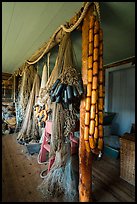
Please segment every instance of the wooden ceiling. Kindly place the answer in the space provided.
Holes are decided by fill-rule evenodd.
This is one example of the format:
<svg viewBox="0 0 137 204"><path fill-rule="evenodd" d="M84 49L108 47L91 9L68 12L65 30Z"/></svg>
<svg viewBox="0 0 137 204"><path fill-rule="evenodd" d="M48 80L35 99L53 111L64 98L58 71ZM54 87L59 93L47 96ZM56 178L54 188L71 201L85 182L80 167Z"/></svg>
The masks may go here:
<svg viewBox="0 0 137 204"><path fill-rule="evenodd" d="M12 73L16 70L23 64L25 60L29 59L35 51L39 49L45 42L47 42L57 28L62 24L64 24L72 18L80 9L84 4L81 2L2 2L2 71L5 72ZM130 57L135 56L135 2L100 2L101 19L101 23L104 33L104 64L110 63ZM77 51L78 61L81 62L81 38L75 36L75 50Z"/></svg>

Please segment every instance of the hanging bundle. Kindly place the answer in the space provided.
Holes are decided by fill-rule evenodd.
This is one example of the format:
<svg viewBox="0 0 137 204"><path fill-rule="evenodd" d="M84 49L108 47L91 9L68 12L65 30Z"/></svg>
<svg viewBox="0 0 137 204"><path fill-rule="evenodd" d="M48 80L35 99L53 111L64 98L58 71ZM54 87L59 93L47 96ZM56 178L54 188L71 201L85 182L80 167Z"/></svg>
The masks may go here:
<svg viewBox="0 0 137 204"><path fill-rule="evenodd" d="M48 172L39 188L39 189L44 195L47 200L53 199L53 197L57 200L61 198L64 201L68 200L69 201L73 201L78 200L78 191L76 179L73 170L71 163L70 152L70 142L67 137L72 130L72 128L75 128L76 114L74 104L70 104L68 108L64 107L62 99L61 102L52 103L52 132L49 143L50 143L50 149L49 158L55 156L55 161L51 167L50 171ZM78 87L78 75L75 68L74 69L74 64L72 56L72 52L70 40L70 36L68 32L64 38L64 42L66 46L64 50L64 55L61 56L60 61L60 72L58 69L58 74L56 78L50 87L50 93L56 90L56 100L59 95L60 97L62 93L66 94L68 102L70 103L73 101L71 97L73 96L71 87L75 86ZM69 175L69 183L67 179ZM56 66L58 67L58 63Z"/></svg>
<svg viewBox="0 0 137 204"><path fill-rule="evenodd" d="M51 102L50 98L49 89L50 91L52 86L54 90L56 85L57 85L58 81L56 83L54 82L56 81L58 77L60 72L62 71L62 67L64 55L64 53L66 49L67 41L68 43L69 34L65 34L60 44L57 58L55 64L54 69L53 69L51 74L46 83L45 82L45 77L47 74L47 70L45 66L43 68L42 78L40 91L39 93L38 102L34 107L34 111L36 112L36 116L38 120L38 125L41 127L45 127L45 123L48 118L51 117L52 109L53 109L53 105ZM55 85L53 84L55 83Z"/></svg>
<svg viewBox="0 0 137 204"><path fill-rule="evenodd" d="M30 66L26 65L24 67L20 81L20 83L18 85L18 96L15 103L16 111L16 120L17 122L16 129L20 129L23 121L24 115L25 117L25 112L27 105L30 94L32 87L33 83L36 70L35 69L33 65Z"/></svg>
<svg viewBox="0 0 137 204"><path fill-rule="evenodd" d="M42 75L41 83L39 95L44 87L45 88L47 81L48 77L47 79L48 75L48 73L46 63L44 63Z"/></svg>
<svg viewBox="0 0 137 204"><path fill-rule="evenodd" d="M75 99L80 97L84 92L82 80L80 79L78 79L77 71L73 67L69 66L71 67L66 67L66 69L61 76L57 79L52 88L50 92L51 101L53 102L60 103L60 102L64 104L71 104Z"/></svg>
<svg viewBox="0 0 137 204"><path fill-rule="evenodd" d="M62 107L63 117L64 115L64 120L63 133L64 139L68 137L69 137L69 133L74 129L78 119L76 115L76 111L75 104L77 104L79 100L75 100L73 89L74 85L77 91L78 90L79 84L79 75L75 67L74 63L72 46L70 36L71 35L67 33L66 35L69 36L65 39L67 40L66 47L64 52L64 56L62 56L62 65L59 76L58 77L54 83L52 85L50 89L50 94L53 90L57 99L55 104L54 102L52 107L55 108L57 104L60 107ZM56 138L57 134L57 130L59 125L58 123L58 126L55 126L55 121L54 116L56 119L57 115L57 113L53 108L52 115L52 119L54 122L52 133L53 131L52 136L55 135L53 136L55 137L50 137L55 139L53 143L57 143L58 139ZM58 100L57 102L58 97L63 97L60 99L60 103ZM69 104L72 103L71 105Z"/></svg>
<svg viewBox="0 0 137 204"><path fill-rule="evenodd" d="M85 145L87 152L91 151L96 154L99 154L103 147L103 119L104 97L104 79L103 58L103 33L101 28L100 27L100 23L98 19L97 19L95 15L92 15L90 19L89 28L89 45L88 56L87 85L87 89L85 103L85 118L84 137Z"/></svg>
<svg viewBox="0 0 137 204"><path fill-rule="evenodd" d="M49 77L47 82L45 86L46 87L42 89L39 96L39 102L42 103L46 104L49 99L49 90L51 90L51 88L57 79L59 75L59 74L62 70L62 61L64 54L64 53L66 49L67 42L69 37L69 34L65 34L60 44L57 58L56 59L54 68L51 73L50 77Z"/></svg>
<svg viewBox="0 0 137 204"><path fill-rule="evenodd" d="M50 97L52 102L61 103L67 107L69 107L66 105L73 103L73 101L80 97L84 92L82 79L81 78L80 74L74 66L73 51L71 42L70 38L69 38L67 43L65 52L64 57L62 72L61 73L53 85L50 90Z"/></svg>
<svg viewBox="0 0 137 204"><path fill-rule="evenodd" d="M34 103L37 101L37 96L39 92L40 84L40 80L39 76L36 71L35 74L35 76L32 88L29 99L26 109L24 119L22 125L22 127L18 135L17 140L21 141L20 142L24 141L22 142L30 142L32 139L36 139L37 134L35 134L35 129L37 128L36 123L35 116L33 108ZM35 138L34 137L35 135Z"/></svg>
<svg viewBox="0 0 137 204"><path fill-rule="evenodd" d="M40 128L44 128L46 123L46 121L48 117L48 109L47 104L45 105L46 104L41 105L41 106L36 103L35 102L36 105L34 107L35 118L36 118L38 125Z"/></svg>
<svg viewBox="0 0 137 204"><path fill-rule="evenodd" d="M47 103L45 106L45 104L40 102L40 97L41 93L45 87L47 82L47 67L45 62L44 64L42 74L41 82L40 87L40 88L37 93L37 95L36 93L37 97L35 101L34 109L34 113L35 117L34 117L37 122L37 123L39 127L39 131L40 129L45 127L46 121L48 117L47 110L48 110L47 107Z"/></svg>

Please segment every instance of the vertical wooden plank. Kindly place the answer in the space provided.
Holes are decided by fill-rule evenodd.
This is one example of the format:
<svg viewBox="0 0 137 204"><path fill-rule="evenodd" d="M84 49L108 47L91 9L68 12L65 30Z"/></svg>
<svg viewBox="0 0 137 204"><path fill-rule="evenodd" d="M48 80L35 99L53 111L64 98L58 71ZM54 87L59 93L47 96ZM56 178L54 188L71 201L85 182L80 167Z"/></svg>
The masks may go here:
<svg viewBox="0 0 137 204"><path fill-rule="evenodd" d="M130 124L135 123L135 67L132 67L130 70L130 76L129 81L131 81L130 90L130 97L129 95L130 99L130 104L129 102L130 106Z"/></svg>
<svg viewBox="0 0 137 204"><path fill-rule="evenodd" d="M85 148L84 137L84 125L85 107L85 97L83 97L82 101L81 99L80 110L80 134L79 153L79 201L82 202L91 202L92 200L92 178L91 180L92 174L92 157L91 152L87 152ZM82 78L83 80L84 88L86 88L87 82L87 78L88 60L88 44L89 44L88 40L89 22L89 18L91 15L93 11L93 5L91 5L83 21L82 30Z"/></svg>
<svg viewBox="0 0 137 204"><path fill-rule="evenodd" d="M129 132L131 127L131 124L134 123L135 119L135 80L134 76L135 68L134 69L130 67L131 68L127 68L114 71L111 71L109 74L111 77L109 81L109 87L110 85L109 94L109 111L111 112L115 112L118 114L117 115L113 121L112 124L112 134L122 135L126 132Z"/></svg>
<svg viewBox="0 0 137 204"><path fill-rule="evenodd" d="M114 94L113 91L114 93L113 88L113 74L111 73L109 73L108 78L108 94L109 92L108 97L108 113L112 108L112 94Z"/></svg>

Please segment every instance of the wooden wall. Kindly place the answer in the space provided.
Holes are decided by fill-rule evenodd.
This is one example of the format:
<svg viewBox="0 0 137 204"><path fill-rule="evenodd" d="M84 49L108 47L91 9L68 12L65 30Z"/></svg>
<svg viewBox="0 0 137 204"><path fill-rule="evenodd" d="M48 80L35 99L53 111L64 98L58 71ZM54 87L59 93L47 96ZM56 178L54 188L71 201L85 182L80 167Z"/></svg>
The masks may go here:
<svg viewBox="0 0 137 204"><path fill-rule="evenodd" d="M130 132L131 127L132 123L135 123L135 66L124 66L123 64L123 68L118 69L116 68L112 68L111 71L108 68L109 74L107 74L108 79L106 79L106 92L107 90L106 97L106 107L106 111L112 112L116 112L117 114L115 118L112 123L112 132L113 134L122 135L126 132Z"/></svg>
<svg viewBox="0 0 137 204"><path fill-rule="evenodd" d="M13 100L13 77L11 80L7 80L11 77L11 74L7 73L2 73L2 101L7 102L12 102Z"/></svg>

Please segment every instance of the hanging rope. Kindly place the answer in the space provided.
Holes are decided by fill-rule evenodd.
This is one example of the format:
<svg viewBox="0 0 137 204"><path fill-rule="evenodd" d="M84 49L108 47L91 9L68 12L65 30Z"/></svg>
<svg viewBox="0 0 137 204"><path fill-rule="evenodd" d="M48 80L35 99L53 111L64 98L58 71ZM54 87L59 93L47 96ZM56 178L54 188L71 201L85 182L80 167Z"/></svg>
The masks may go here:
<svg viewBox="0 0 137 204"><path fill-rule="evenodd" d="M77 21L71 28L67 28L63 25L61 25L61 28L66 32L71 32L75 29L76 29L83 19L88 9L90 4L91 4L91 2L87 2L85 5L84 9L80 17Z"/></svg>
<svg viewBox="0 0 137 204"><path fill-rule="evenodd" d="M95 6L94 12L96 12L98 17L99 22L101 23L100 11L100 7L99 2L94 2L94 6Z"/></svg>
<svg viewBox="0 0 137 204"><path fill-rule="evenodd" d="M49 43L44 51L35 61L31 62L27 60L26 62L29 64L34 64L38 62L45 54L49 48L55 37L58 32L59 32L62 28L64 32L71 32L76 29L76 26L77 28L83 19L87 11L89 6L91 3L92 2L87 2L85 5L85 6L81 15L77 22L70 28L66 28L64 25L59 26L57 29L54 33L49 42Z"/></svg>
<svg viewBox="0 0 137 204"><path fill-rule="evenodd" d="M100 13L99 2L90 2L86 2L84 6L84 8L81 14L81 15L75 24L70 28L68 28L64 25L59 26L54 33L50 39L49 44L48 42L47 46L43 52L36 60L32 61L27 60L26 59L25 64L27 63L29 65L35 64L36 63L43 57L50 47L53 42L55 38L55 37L59 31L63 30L65 32L71 32L75 30L80 24L84 18L86 13L88 9L91 4L92 3L93 3L95 7L95 12L96 10L97 14L100 22ZM14 72L12 76L11 75L10 80L15 74L17 77L18 73L21 77L22 74L20 74L24 71L23 70L19 68L19 70Z"/></svg>

